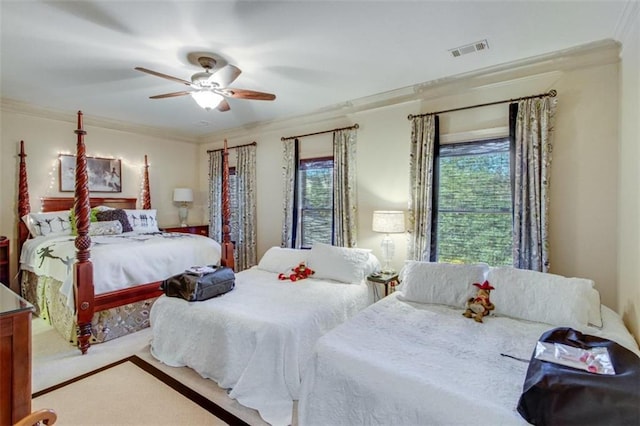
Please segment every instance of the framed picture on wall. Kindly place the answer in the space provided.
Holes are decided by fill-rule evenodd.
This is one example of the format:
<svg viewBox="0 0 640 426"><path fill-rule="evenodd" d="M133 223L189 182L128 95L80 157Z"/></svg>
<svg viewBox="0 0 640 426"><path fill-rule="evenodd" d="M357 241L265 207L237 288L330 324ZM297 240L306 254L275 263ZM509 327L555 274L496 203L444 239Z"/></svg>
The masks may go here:
<svg viewBox="0 0 640 426"><path fill-rule="evenodd" d="M118 193L122 191L121 160L110 158L87 157L87 171L89 182L89 192L116 192ZM76 159L75 155L59 154L59 190L62 192L73 192L75 189L75 181Z"/></svg>

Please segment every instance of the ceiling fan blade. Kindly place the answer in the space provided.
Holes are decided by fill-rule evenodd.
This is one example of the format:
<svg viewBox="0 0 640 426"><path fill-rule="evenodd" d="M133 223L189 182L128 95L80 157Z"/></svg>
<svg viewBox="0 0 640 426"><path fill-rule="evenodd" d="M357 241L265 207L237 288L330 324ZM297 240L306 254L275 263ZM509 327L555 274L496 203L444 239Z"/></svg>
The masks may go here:
<svg viewBox="0 0 640 426"><path fill-rule="evenodd" d="M135 67L135 71L136 70L150 74L159 77L163 78L180 83L184 84L188 86L192 86L192 83L188 81L175 77L164 74L144 68L140 67Z"/></svg>
<svg viewBox="0 0 640 426"><path fill-rule="evenodd" d="M218 104L217 109L222 112L228 111L230 110L230 106L228 102L224 99Z"/></svg>
<svg viewBox="0 0 640 426"><path fill-rule="evenodd" d="M227 88L228 93L230 93L229 97L240 99L263 100L270 101L275 99L277 97L273 94L243 89Z"/></svg>
<svg viewBox="0 0 640 426"><path fill-rule="evenodd" d="M152 96L150 96L150 99L158 99L174 97L186 95L188 95L192 93L191 91L179 91L181 92L176 92L158 95Z"/></svg>
<svg viewBox="0 0 640 426"><path fill-rule="evenodd" d="M222 88L226 87L230 84L240 75L242 71L238 68L232 65L228 64L217 71L215 71L210 79L211 82L215 82L218 86Z"/></svg>

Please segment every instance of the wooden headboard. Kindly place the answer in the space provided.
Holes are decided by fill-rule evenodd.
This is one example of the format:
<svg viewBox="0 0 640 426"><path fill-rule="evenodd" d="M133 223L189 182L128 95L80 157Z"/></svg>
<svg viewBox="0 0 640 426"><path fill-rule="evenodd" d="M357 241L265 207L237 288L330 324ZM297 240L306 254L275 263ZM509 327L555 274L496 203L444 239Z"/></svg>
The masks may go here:
<svg viewBox="0 0 640 426"><path fill-rule="evenodd" d="M95 207L101 205L123 209L136 209L136 198L113 198L91 197L90 200L90 206ZM43 197L41 201L42 212L70 210L74 204L74 197Z"/></svg>

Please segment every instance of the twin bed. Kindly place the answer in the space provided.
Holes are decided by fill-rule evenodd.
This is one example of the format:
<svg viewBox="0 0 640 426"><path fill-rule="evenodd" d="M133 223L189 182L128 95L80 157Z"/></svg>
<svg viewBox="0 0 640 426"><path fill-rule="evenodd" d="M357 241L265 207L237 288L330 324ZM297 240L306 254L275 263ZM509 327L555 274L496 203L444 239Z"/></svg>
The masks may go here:
<svg viewBox="0 0 640 426"><path fill-rule="evenodd" d="M219 297L200 302L187 302L179 298L160 297L153 306L151 312L152 336L151 351L154 357L170 366L187 366L229 390L229 396L246 406L258 410L262 418L273 425L289 425L292 421L293 401L298 399L301 380L317 339L331 329L347 320L372 302L372 295L364 277L380 267L373 255L357 249L348 249L315 244L311 250L297 250L274 247L267 251L257 266L236 274L236 286L234 290ZM281 280L277 276L304 261L315 273L312 278L297 281ZM353 254L357 259L346 260L345 253Z"/></svg>
<svg viewBox="0 0 640 426"><path fill-rule="evenodd" d="M557 327L572 327L585 333L610 339L638 355L638 346L615 312L599 304L591 281L507 268L487 268L483 266L430 264L425 262L408 262L400 290L372 305L319 339L303 378L298 408L298 425L357 425L478 424L507 425L528 424L516 410L530 359L539 338L544 332ZM490 293L497 312L480 323L463 317L464 301L474 293L467 293L474 281L482 283L486 279L496 288ZM609 423L605 417L592 420L603 425Z"/></svg>

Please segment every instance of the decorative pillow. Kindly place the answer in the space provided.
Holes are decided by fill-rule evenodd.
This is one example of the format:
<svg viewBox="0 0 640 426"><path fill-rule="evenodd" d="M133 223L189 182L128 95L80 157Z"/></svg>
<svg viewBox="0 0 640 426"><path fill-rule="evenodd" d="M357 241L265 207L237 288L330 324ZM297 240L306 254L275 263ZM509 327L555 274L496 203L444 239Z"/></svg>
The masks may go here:
<svg viewBox="0 0 640 426"><path fill-rule="evenodd" d="M123 209L114 209L97 212L96 216L99 222L117 220L121 222L122 228L122 232L129 232L134 231L130 224L126 213Z"/></svg>
<svg viewBox="0 0 640 426"><path fill-rule="evenodd" d="M295 249L276 247L274 246L267 250L257 265L258 268L263 270L275 273L284 273L302 262L307 262L308 257L310 250Z"/></svg>
<svg viewBox="0 0 640 426"><path fill-rule="evenodd" d="M158 227L156 218L157 216L157 212L155 209L143 210L135 210L125 209L126 214L131 225L134 231L143 233L160 232Z"/></svg>
<svg viewBox="0 0 640 426"><path fill-rule="evenodd" d="M491 300L495 307L495 314L550 324L558 326L580 327L588 324L593 298L593 280L577 278L568 278L553 274L507 267L491 268L486 279L496 288L491 293Z"/></svg>
<svg viewBox="0 0 640 426"><path fill-rule="evenodd" d="M61 211L41 213L30 213L22 217L23 222L26 224L32 236L59 235L71 235L71 225L69 215L69 211Z"/></svg>
<svg viewBox="0 0 640 426"><path fill-rule="evenodd" d="M75 212L75 208L72 207L69 213L69 217L71 225L71 231L72 235L77 235L76 222ZM90 222L97 222L98 220L96 216L99 210L96 208L92 208L90 211Z"/></svg>
<svg viewBox="0 0 640 426"><path fill-rule="evenodd" d="M90 223L89 234L91 236L116 235L123 233L122 223L118 220L114 220L110 221L94 222Z"/></svg>
<svg viewBox="0 0 640 426"><path fill-rule="evenodd" d="M338 247L320 243L314 243L310 251L308 261L308 266L315 271L314 278L321 279L327 279L347 283L359 283L364 279L366 267L369 260L370 251L362 249L354 248Z"/></svg>
<svg viewBox="0 0 640 426"><path fill-rule="evenodd" d="M468 299L474 296L477 290L472 284L484 282L486 272L489 267L485 264L460 264L438 263L419 261L407 261L402 272L403 279L401 291L403 300L421 303L440 304L456 307L463 308Z"/></svg>

